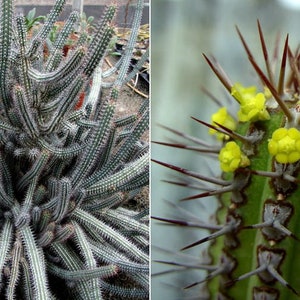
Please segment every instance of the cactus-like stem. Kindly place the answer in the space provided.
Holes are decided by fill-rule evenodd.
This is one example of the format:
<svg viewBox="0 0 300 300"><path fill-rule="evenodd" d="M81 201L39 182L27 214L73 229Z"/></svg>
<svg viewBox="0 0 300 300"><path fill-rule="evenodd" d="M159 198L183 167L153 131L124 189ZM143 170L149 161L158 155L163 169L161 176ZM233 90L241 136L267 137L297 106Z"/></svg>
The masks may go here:
<svg viewBox="0 0 300 300"><path fill-rule="evenodd" d="M63 57L62 50L79 19L77 11L71 14L55 40L51 42L49 35L66 1L57 0L46 20L32 37L26 31L24 17L15 15L12 0L3 0L0 5L0 192L0 293L3 299L106 299L113 294L117 296L121 294L130 298L148 298L148 257L149 233L146 217L139 217L141 213L121 207L138 194L148 183L148 148L146 143L140 141L142 135L149 127L148 106L142 103L131 115L120 117L115 104L122 92L116 92L116 84L119 88L126 83L125 76L115 78L113 87L103 95L103 63L107 48L114 33L114 18L117 6L107 7L90 40L84 32L67 57ZM143 0L139 0L133 24L135 29L132 40L136 39ZM125 275L130 284L124 286L117 278ZM119 69L122 74L127 74L127 67L123 64ZM132 48L123 53L127 57L132 57ZM46 46L50 53L45 55L44 50Z"/></svg>
<svg viewBox="0 0 300 300"><path fill-rule="evenodd" d="M300 261L299 253L300 249L298 229L299 217L299 167L300 155L299 104L298 94L299 82L299 69L294 60L298 53L292 54L286 37L279 67L279 74L274 74L260 24L258 22L258 30L266 66L267 74L263 72L238 28L237 30L250 62L262 83L261 87L252 86L246 87L239 83L233 84L215 59L204 56L207 62L226 89L231 95L234 103L240 107L235 118L223 106L213 115L211 124L192 118L200 124L208 127L209 133L216 136L222 147L214 147L173 129L169 130L187 141L193 142L196 146L185 143L158 143L165 146L198 151L203 155L219 153L218 157L223 174L222 178L209 176L193 170L189 170L166 162L154 161L187 177L185 180L167 182L188 188L196 188L200 192L180 200L187 201L205 198L215 195L219 196L220 206L216 214L216 223L208 224L201 221L196 215L175 207L181 214L181 218L168 218L154 217L159 221L178 226L192 227L211 230L208 235L185 246L180 250L184 251L212 240L208 252L212 263L200 264L196 258L190 262L163 261L166 263L184 268L207 270L207 276L186 286L185 289L192 289L205 282L211 299L300 299L300 281L297 271ZM274 81L278 76L278 82Z"/></svg>

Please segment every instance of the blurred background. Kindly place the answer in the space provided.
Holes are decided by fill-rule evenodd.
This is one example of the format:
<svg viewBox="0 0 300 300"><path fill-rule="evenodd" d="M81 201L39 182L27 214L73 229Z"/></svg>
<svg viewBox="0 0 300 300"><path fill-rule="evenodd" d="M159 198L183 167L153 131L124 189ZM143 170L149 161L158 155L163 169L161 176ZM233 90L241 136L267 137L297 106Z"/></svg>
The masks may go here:
<svg viewBox="0 0 300 300"><path fill-rule="evenodd" d="M299 27L300 23L300 3L296 0L243 0L151 0L152 52L151 56L152 114L152 141L165 141L176 136L161 128L160 124L200 137L209 142L213 140L207 133L207 128L192 120L191 116L210 122L210 115L219 108L201 90L202 85L215 95L221 102L228 101L228 95L211 71L201 53L209 55L213 54L229 76L232 82L239 82L246 86L256 84L257 80L247 58L235 29L237 24L258 62L263 62L257 27L257 19L260 21L269 50L272 54L277 34L280 33L281 40L279 53L281 53L287 32L291 49L295 49L300 43ZM180 203L180 199L196 192L162 182L161 179L174 179L175 172L152 163L151 192L152 216L163 217L177 217L171 204L175 204L192 212L207 222L217 207L214 197ZM152 221L152 260L173 260L168 250L177 251L189 243L193 242L208 234L203 231L159 225L157 221ZM172 273L152 277L152 300L202 299L199 285L184 291L182 287L200 279L204 276L201 271ZM152 144L152 155L154 159L170 163L206 174L219 174L218 163L187 151L174 149ZM152 273L155 274L171 268L162 264L152 262ZM203 246L183 252L199 256L203 255Z"/></svg>
<svg viewBox="0 0 300 300"><path fill-rule="evenodd" d="M109 5L115 1L113 0L66 0L66 4L64 9L58 19L61 20L65 20L73 10L84 11L87 17L92 16L94 17L96 22L101 17L104 10L105 6ZM32 8L36 8L36 16L46 16L50 11L56 0L15 0L14 2L16 6L19 13L26 15ZM117 16L115 21L117 26L126 28L131 26L133 16L136 3L136 0L116 0L115 2L118 6ZM143 14L142 23L143 24L149 23L149 10L148 8L150 0L144 0L145 5Z"/></svg>

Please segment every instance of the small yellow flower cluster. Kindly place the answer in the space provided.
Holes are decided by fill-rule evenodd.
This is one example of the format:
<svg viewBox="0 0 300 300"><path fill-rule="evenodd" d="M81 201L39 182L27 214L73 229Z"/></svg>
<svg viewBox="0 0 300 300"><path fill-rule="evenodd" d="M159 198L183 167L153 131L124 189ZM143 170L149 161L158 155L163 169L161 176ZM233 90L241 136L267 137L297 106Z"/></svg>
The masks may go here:
<svg viewBox="0 0 300 300"><path fill-rule="evenodd" d="M247 156L244 155L239 147L236 142L232 141L229 141L231 142L226 143L225 147L222 148L219 155L219 160L221 165L221 169L225 172L232 172L236 170L237 168L241 167L245 167L250 165L250 161Z"/></svg>
<svg viewBox="0 0 300 300"><path fill-rule="evenodd" d="M229 129L234 130L236 129L236 123L232 116L227 113L227 111L226 107L222 107L214 114L213 114L211 119L213 126L214 124L217 128L219 126L215 124L215 122L224 126ZM229 136L222 133L212 128L210 128L209 131L210 134L215 135L216 135L217 139L222 140L224 139L227 140L229 139Z"/></svg>
<svg viewBox="0 0 300 300"><path fill-rule="evenodd" d="M277 162L282 163L294 163L300 159L300 131L295 128L288 128L290 129L283 128L279 128L273 132L272 137L269 141L268 146L269 153L274 156Z"/></svg>
<svg viewBox="0 0 300 300"><path fill-rule="evenodd" d="M231 91L232 96L240 103L240 109L237 115L240 122L256 121L261 120L269 120L270 116L266 108L265 101L266 103L266 95L263 93L257 93L256 86L244 87L239 83L235 83L232 88ZM220 150L219 159L221 165L221 169L226 172L232 172L241 167L245 167L250 165L250 161L235 142L230 141ZM211 116L212 124L217 127L217 123L231 130L235 130L237 125L234 119L227 111L226 107L221 107L216 113ZM228 140L229 136L219 132L217 130L210 128L208 133L216 135L219 140Z"/></svg>
<svg viewBox="0 0 300 300"><path fill-rule="evenodd" d="M240 104L240 109L238 113L238 119L242 122L264 120L269 120L270 116L266 108L266 95L262 93L257 93L255 86L247 87L243 87L241 84L237 83L232 87L231 94ZM269 141L268 146L269 153L274 156L276 161L283 164L290 163L294 163L300 160L300 131L295 128L279 128L273 132L272 137ZM221 150L219 154L219 160L221 165L221 169L225 172L232 172L241 167L246 167L250 165L250 161L247 156L243 153L238 145L233 141L229 141ZM212 123L216 122L234 131L236 127L236 123L234 120L227 112L226 108L222 107L219 111L212 115ZM208 133L215 134L219 140L228 140L229 136L218 132L211 128Z"/></svg>
<svg viewBox="0 0 300 300"><path fill-rule="evenodd" d="M270 116L266 108L265 101L266 103L266 95L271 93L266 89L266 93L256 93L256 86L244 87L239 83L235 83L232 88L231 91L232 96L240 103L240 109L238 112L238 120L242 122L264 120L269 120ZM212 116L211 120L213 125L217 127L216 123L217 123L231 130L235 130L237 125L234 119L227 111L226 107L222 107L214 114ZM209 133L213 135L216 135L219 140L228 140L229 136L219 132L217 130L210 128Z"/></svg>
<svg viewBox="0 0 300 300"><path fill-rule="evenodd" d="M252 121L265 120L269 120L270 116L267 110L265 105L266 99L264 93L256 93L256 86L244 87L240 83L235 83L231 90L231 94L240 104L240 109L238 112L238 117L239 121L243 122Z"/></svg>

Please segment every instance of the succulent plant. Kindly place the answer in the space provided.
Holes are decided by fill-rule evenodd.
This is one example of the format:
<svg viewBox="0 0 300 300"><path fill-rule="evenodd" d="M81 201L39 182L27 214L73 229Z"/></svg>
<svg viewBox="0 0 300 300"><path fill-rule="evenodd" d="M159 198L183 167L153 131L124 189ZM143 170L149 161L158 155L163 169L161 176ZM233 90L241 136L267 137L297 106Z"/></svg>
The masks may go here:
<svg viewBox="0 0 300 300"><path fill-rule="evenodd" d="M128 68L132 50L130 46L135 42L143 10L143 0L137 2L131 38L127 50L112 69L104 70L103 63L107 47L114 32L113 20L116 10L116 6L108 6L97 26L89 43L86 34L81 35L74 50L64 57L62 49L79 17L78 12L72 12L54 42L49 42L49 34L66 1L57 0L44 23L32 37L27 36L24 16L15 15L13 0L2 0L0 12L0 154L0 289L1 299L102 299L114 296L121 298L145 298L148 294L148 238L147 211L131 211L124 206L128 200L136 196L148 181L148 146L140 137L148 128L148 101L142 102L138 111L126 117L118 115L116 106L122 95L120 89L128 79ZM49 45L49 55L44 55L44 43ZM125 277L127 284L117 279Z"/></svg>
<svg viewBox="0 0 300 300"><path fill-rule="evenodd" d="M238 27L237 31L250 62L258 78L252 86L245 86L239 82L232 82L215 58L204 56L210 67L221 82L231 97L233 108L223 104L210 91L205 92L220 106L218 111L212 115L210 123L192 117L195 121L208 127L209 134L215 135L217 143L212 145L205 141L189 135L179 130L165 127L181 140L177 142L156 142L165 146L193 151L213 157L219 161L221 174L215 177L197 170L191 170L168 162L154 161L159 164L180 173L180 179L166 181L177 186L200 191L180 200L191 201L216 195L220 204L213 220L209 223L204 222L197 214L197 210L190 212L176 205L178 218L153 217L161 222L183 227L205 229L210 231L207 236L187 245L178 254L169 249L170 259L158 262L178 267L177 272L184 270L206 270L207 274L204 278L199 274L199 281L190 282L184 289L195 289L195 299L300 299L300 277L298 273L300 264L299 203L300 192L299 185L300 149L299 92L300 83L299 76L299 48L294 52L290 49L287 36L282 54L278 56L279 41L275 46L275 55L270 55L259 21L258 28L265 66L261 66L252 53ZM207 256L202 253L203 257L196 257L188 254L188 249L199 246L206 242L210 243L207 252ZM198 288L204 284L203 290Z"/></svg>
<svg viewBox="0 0 300 300"><path fill-rule="evenodd" d="M45 19L45 16L35 16L36 12L36 8L32 8L25 17L25 24L28 32L29 31L32 29L33 25L34 26L38 24L39 24L39 22Z"/></svg>

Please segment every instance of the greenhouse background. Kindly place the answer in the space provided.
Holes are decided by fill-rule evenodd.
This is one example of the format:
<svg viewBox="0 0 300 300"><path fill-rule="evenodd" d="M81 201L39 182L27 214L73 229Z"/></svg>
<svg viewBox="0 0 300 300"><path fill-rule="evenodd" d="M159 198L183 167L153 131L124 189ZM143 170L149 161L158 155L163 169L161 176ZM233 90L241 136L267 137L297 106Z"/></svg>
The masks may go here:
<svg viewBox="0 0 300 300"><path fill-rule="evenodd" d="M66 0L66 6L59 19L63 20L73 10L84 11L87 17L92 16L97 20L102 14L103 10L105 6L115 2L119 8L117 20L117 25L121 27L129 27L133 16L133 13L136 2L136 0L119 0L115 1L109 0ZM26 15L32 8L36 7L36 16L49 14L48 13L52 6L55 2L55 0L16 0L15 4L19 11ZM143 15L142 24L146 24L149 23L149 11L148 7L150 4L150 0L144 0L145 6Z"/></svg>

